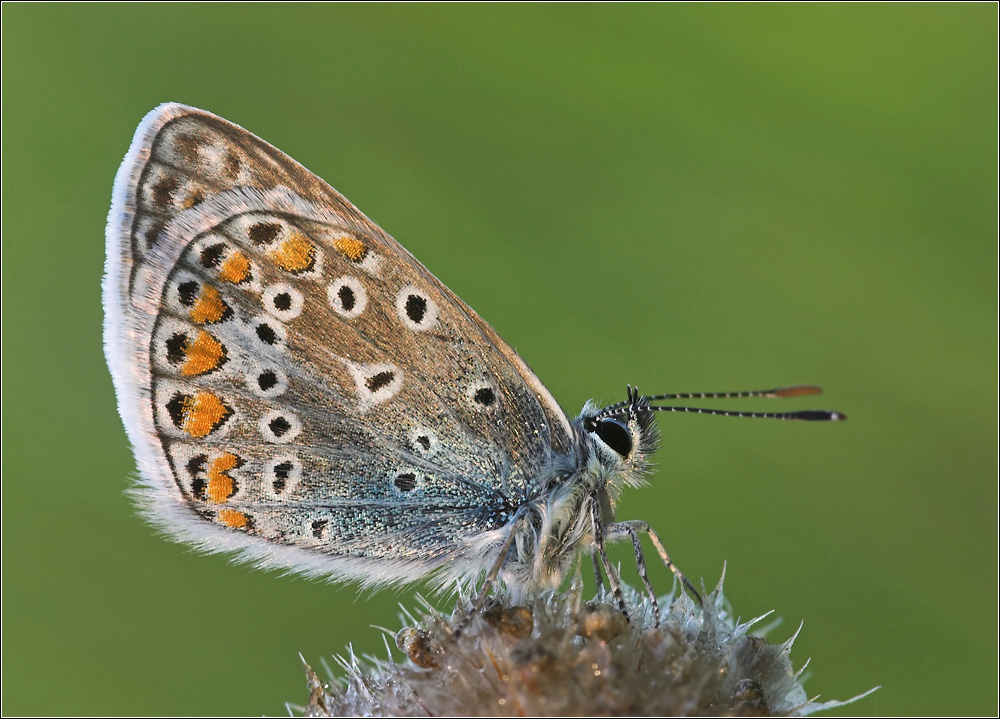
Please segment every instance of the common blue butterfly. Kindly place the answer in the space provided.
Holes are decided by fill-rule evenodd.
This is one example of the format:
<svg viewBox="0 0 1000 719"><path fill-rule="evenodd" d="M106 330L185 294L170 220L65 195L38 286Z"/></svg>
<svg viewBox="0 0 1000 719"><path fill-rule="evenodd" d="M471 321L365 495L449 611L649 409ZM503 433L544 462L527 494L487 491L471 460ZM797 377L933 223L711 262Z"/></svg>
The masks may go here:
<svg viewBox="0 0 1000 719"><path fill-rule="evenodd" d="M376 586L413 581L433 573L439 583L486 581L479 601L498 579L517 597L558 588L580 549L593 553L624 610L617 573L603 550L607 541L630 539L650 597L638 535L648 533L661 559L683 580L656 534L644 522L613 520L620 489L643 484L658 437L654 411L672 410L816 420L843 419L839 412L811 411L780 414L737 413L655 405L659 401L687 397L786 396L815 393L816 387L795 387L763 392L644 396L630 387L625 401L602 408L589 401L571 422L535 374L496 332L400 245L326 183L262 139L206 111L165 103L143 119L116 178L108 227L104 287L105 345L122 415L142 476L135 494L146 517L172 535L208 551L229 551L258 565Z"/></svg>

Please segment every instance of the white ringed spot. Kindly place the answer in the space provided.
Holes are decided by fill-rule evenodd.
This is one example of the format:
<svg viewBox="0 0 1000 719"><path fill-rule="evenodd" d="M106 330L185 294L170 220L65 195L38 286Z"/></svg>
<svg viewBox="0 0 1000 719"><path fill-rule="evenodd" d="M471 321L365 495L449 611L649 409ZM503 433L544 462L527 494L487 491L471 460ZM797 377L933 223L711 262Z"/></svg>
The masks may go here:
<svg viewBox="0 0 1000 719"><path fill-rule="evenodd" d="M411 284L407 284L397 293L395 304L397 315L404 326L414 331L427 331L436 325L438 317L438 309L436 304L427 293Z"/></svg>
<svg viewBox="0 0 1000 719"><path fill-rule="evenodd" d="M279 396L288 389L288 377L283 370L275 366L253 366L247 372L245 377L248 388L257 396L265 398L271 398Z"/></svg>
<svg viewBox="0 0 1000 719"><path fill-rule="evenodd" d="M368 299L367 292L363 284L355 277L345 275L337 278L328 286L328 301L333 310L343 317L351 319L357 317L365 310Z"/></svg>
<svg viewBox="0 0 1000 719"><path fill-rule="evenodd" d="M270 410L259 421L259 429L265 440L272 443L283 444L290 442L298 436L302 429L302 423L295 414L287 410Z"/></svg>
<svg viewBox="0 0 1000 719"><path fill-rule="evenodd" d="M423 457L428 458L434 456L438 451L440 447L440 441L435 433L427 427L421 426L413 429L409 434L409 439L410 445L414 452Z"/></svg>
<svg viewBox="0 0 1000 719"><path fill-rule="evenodd" d="M351 374L356 386L356 391L360 404L359 410L363 412L377 404L387 401L399 392L403 385L403 373L397 366L386 363L370 364L366 365L353 363L348 360L342 360Z"/></svg>
<svg viewBox="0 0 1000 719"><path fill-rule="evenodd" d="M302 310L304 301L302 293L287 283L277 283L267 287L263 293L262 300L265 310L270 314L285 322L289 321L298 317Z"/></svg>
<svg viewBox="0 0 1000 719"><path fill-rule="evenodd" d="M301 480L302 472L302 462L297 456L290 454L285 454L269 459L265 466L264 481L266 492L274 498L285 499Z"/></svg>

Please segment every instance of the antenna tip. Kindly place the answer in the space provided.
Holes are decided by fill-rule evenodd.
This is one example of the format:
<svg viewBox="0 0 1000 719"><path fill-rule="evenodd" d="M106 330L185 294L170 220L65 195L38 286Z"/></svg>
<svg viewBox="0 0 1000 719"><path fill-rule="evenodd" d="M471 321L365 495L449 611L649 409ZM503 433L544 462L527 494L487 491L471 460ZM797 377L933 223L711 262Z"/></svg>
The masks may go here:
<svg viewBox="0 0 1000 719"><path fill-rule="evenodd" d="M803 410L786 414L785 417L793 419L811 421L842 421L847 419L846 415L840 412L825 410Z"/></svg>
<svg viewBox="0 0 1000 719"><path fill-rule="evenodd" d="M782 398L815 395L822 393L822 388L812 385L797 385L773 390L773 396Z"/></svg>

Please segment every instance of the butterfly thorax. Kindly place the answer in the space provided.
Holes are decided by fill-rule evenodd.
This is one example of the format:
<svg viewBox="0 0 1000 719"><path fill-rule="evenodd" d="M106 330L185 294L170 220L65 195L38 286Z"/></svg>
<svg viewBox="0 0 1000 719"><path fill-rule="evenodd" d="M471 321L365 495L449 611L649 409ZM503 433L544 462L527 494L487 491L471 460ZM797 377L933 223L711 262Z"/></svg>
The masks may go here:
<svg viewBox="0 0 1000 719"><path fill-rule="evenodd" d="M568 456L559 459L537 498L520 508L524 518L516 527L515 545L502 573L505 581L515 594L522 592L529 594L557 589L564 579L579 551L592 552L596 548L595 533L603 534L606 526L614 521L616 503L622 487L642 485L650 468L649 459L658 444L658 430L649 411L634 411L617 418L602 418L599 409L589 401L573 424L573 445Z"/></svg>

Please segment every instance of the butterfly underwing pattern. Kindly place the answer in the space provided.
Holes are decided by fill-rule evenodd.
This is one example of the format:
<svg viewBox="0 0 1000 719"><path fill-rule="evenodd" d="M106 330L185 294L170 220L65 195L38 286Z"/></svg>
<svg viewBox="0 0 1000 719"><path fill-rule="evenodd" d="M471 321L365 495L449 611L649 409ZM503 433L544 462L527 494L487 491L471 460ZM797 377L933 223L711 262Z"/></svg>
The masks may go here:
<svg viewBox="0 0 1000 719"><path fill-rule="evenodd" d="M630 388L627 400L604 408L589 403L572 423L521 358L491 327L396 242L324 181L260 138L206 111L165 103L144 118L116 177L108 226L104 286L105 348L125 425L141 474L134 494L145 516L165 531L206 551L231 552L260 566L376 586L410 582L431 574L440 585L500 582L516 597L558 588L580 549L593 552L617 592L618 578L604 551L604 542L631 538L645 579L638 534L648 532L660 556L676 572L656 535L642 522L614 522L614 504L622 488L642 484L659 437L653 414L656 400L687 395L643 396ZM840 419L836 413L791 413L793 419Z"/></svg>

